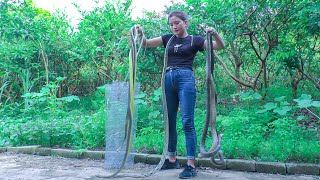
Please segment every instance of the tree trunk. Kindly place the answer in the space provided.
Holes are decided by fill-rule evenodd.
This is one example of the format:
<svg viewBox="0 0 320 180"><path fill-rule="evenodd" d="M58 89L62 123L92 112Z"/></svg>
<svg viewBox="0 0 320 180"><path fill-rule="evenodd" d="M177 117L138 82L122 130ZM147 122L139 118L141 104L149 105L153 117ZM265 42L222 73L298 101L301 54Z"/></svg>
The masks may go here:
<svg viewBox="0 0 320 180"><path fill-rule="evenodd" d="M292 89L292 93L295 100L297 97L297 92L299 80L295 80L294 77L291 83Z"/></svg>
<svg viewBox="0 0 320 180"><path fill-rule="evenodd" d="M235 74L237 79L238 79L242 78L240 76L240 64L239 67L237 63L236 62L235 69ZM236 87L236 89L237 93L239 93L241 90L241 84L240 84L236 82L235 81ZM236 101L239 102L239 95L238 94L235 96Z"/></svg>
<svg viewBox="0 0 320 180"><path fill-rule="evenodd" d="M235 76L238 80L239 79L241 78L240 73L240 68L242 64L242 62L238 54L237 54L235 46L233 41L231 42L230 43L231 50L234 60L235 58L235 63L232 64L234 64L235 72ZM237 94L238 93L241 91L241 84L236 82L235 82ZM238 103L239 101L239 95L236 95L235 98Z"/></svg>
<svg viewBox="0 0 320 180"><path fill-rule="evenodd" d="M266 59L262 61L263 73L264 88L264 92L262 97L261 100L263 100L267 95L268 81L267 74Z"/></svg>

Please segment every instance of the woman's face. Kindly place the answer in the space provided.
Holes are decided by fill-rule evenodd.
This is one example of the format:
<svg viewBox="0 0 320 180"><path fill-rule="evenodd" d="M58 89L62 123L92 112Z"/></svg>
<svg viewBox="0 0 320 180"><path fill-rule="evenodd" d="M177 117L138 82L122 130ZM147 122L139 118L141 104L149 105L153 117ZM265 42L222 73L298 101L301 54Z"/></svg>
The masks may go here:
<svg viewBox="0 0 320 180"><path fill-rule="evenodd" d="M169 24L173 33L179 37L179 36L182 37L186 34L187 27L188 25L188 21L184 21L179 18L180 17L173 16L169 18Z"/></svg>

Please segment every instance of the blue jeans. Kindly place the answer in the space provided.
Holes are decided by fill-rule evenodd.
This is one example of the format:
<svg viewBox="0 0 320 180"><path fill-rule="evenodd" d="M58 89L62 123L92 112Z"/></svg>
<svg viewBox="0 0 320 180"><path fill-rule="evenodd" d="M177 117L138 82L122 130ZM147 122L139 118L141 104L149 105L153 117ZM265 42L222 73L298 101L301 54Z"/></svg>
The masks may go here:
<svg viewBox="0 0 320 180"><path fill-rule="evenodd" d="M178 108L180 103L180 109L182 118L182 122L186 141L187 159L194 160L196 156L196 152L197 138L194 123L194 111L195 107L196 95L195 79L194 74L192 70L187 68L171 68L166 71L165 82L165 89L167 104L168 111L169 129L168 156L176 156L177 138L176 122Z"/></svg>

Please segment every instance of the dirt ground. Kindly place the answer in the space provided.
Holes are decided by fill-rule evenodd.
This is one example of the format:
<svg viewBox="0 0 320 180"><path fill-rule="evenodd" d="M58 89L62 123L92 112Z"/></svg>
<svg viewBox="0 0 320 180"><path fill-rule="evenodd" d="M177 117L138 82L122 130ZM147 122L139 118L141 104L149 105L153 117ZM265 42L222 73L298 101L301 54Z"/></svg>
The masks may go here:
<svg viewBox="0 0 320 180"><path fill-rule="evenodd" d="M5 153L0 153L0 180L36 180L40 179L61 180L72 180L95 179L103 179L96 176L107 176L114 172L114 170L108 170L104 169L104 164L103 160L74 159L46 156L40 156L21 154L16 154L7 152ZM320 180L320 176L298 175L282 175L258 173L241 172L225 170L205 169L198 169L198 176L193 179L206 180L204 179L231 180L271 180L275 179L288 180ZM182 169L172 170L160 171L147 178L132 178L128 177L116 178L119 179L160 179L170 180L173 179L178 179L178 176ZM156 166L138 163L132 167L121 172L120 175L139 175L150 171Z"/></svg>

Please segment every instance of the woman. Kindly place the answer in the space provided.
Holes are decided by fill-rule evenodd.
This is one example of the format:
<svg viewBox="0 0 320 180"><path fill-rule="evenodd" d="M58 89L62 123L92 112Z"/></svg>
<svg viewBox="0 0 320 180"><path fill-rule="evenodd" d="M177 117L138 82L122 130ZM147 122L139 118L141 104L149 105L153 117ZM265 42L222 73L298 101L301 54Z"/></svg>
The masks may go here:
<svg viewBox="0 0 320 180"><path fill-rule="evenodd" d="M174 10L168 16L168 20L173 34L167 34L151 39L143 39L143 46L148 47L155 47L162 46L166 47L170 38L172 37L172 41L169 45L168 56L168 66L165 77L165 89L167 104L169 124L168 158L161 169L172 169L181 167L176 157L177 134L176 127L176 119L179 103L182 117L182 122L186 140L187 160L187 164L184 170L179 176L179 178L190 178L197 175L195 165L197 138L194 123L194 113L196 97L196 88L194 75L192 67L195 56L197 52L206 49L206 40L202 37L189 35L187 31L188 25L189 24L187 14L179 10ZM216 32L214 28L207 28L206 30L212 32L215 40L213 43L213 50L219 50L224 48L224 43L220 35ZM142 28L138 24L136 27L139 33L142 33Z"/></svg>

